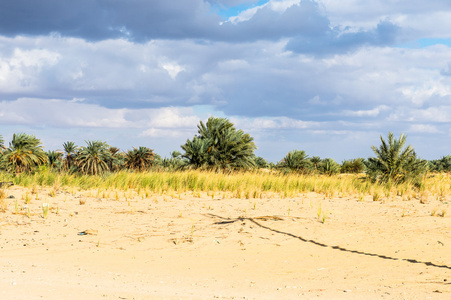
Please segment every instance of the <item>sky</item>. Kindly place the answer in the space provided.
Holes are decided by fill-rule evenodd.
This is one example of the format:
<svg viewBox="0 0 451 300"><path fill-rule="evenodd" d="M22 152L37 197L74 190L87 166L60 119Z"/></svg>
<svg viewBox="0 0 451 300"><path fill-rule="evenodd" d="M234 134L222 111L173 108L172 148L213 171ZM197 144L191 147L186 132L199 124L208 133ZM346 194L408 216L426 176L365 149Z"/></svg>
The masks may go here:
<svg viewBox="0 0 451 300"><path fill-rule="evenodd" d="M86 140L102 140L125 151L140 146L150 147L164 158L194 136L200 120L205 121L211 116L228 118L239 128L252 136L258 148L255 154L273 162L280 161L291 149L304 150L310 156L330 157L340 162L346 159L373 156L371 145L380 145L380 136L405 134L419 157L435 160L451 153L451 0L188 0L178 1L156 0L17 0L0 2L0 133L8 144L14 133L24 132L40 138L46 150L59 150L67 140L84 147Z"/></svg>

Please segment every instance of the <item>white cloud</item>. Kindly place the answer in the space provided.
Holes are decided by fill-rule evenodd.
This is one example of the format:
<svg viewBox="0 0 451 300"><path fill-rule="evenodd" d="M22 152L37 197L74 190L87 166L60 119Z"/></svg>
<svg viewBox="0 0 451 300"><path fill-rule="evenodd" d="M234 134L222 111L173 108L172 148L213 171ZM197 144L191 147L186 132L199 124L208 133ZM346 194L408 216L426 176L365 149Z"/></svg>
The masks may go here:
<svg viewBox="0 0 451 300"><path fill-rule="evenodd" d="M405 87L402 91L403 94L406 98L411 100L414 105L420 106L427 102L435 97L446 97L451 96L451 88L448 83L441 82L438 80L429 80L429 82L424 83L420 85L418 84L414 86Z"/></svg>
<svg viewBox="0 0 451 300"><path fill-rule="evenodd" d="M140 109L122 108L118 109L102 107L98 105L90 104L85 103L76 99L69 101L57 99L43 99L21 98L15 101L6 101L0 102L0 124L24 124L28 125L39 124L40 126L59 127L116 128L137 128L144 129L151 128L173 130L195 128L199 118L193 114L192 108L165 107L154 109Z"/></svg>
<svg viewBox="0 0 451 300"><path fill-rule="evenodd" d="M174 62L168 62L166 63L162 63L161 66L164 69L168 72L169 76L173 79L175 79L179 73L185 70L186 69L182 66Z"/></svg>
<svg viewBox="0 0 451 300"><path fill-rule="evenodd" d="M239 118L233 117L229 119L236 125L236 127L254 131L279 130L304 129L317 127L321 124L318 122L313 122L298 120L290 118L285 117L249 118Z"/></svg>
<svg viewBox="0 0 451 300"><path fill-rule="evenodd" d="M419 133L438 133L439 131L436 126L424 124L413 124L415 125L411 125L409 129L410 132Z"/></svg>
<svg viewBox="0 0 451 300"><path fill-rule="evenodd" d="M389 109L389 107L385 105L382 105L370 110L366 110L350 111L351 110L344 111L344 114L349 116L366 117L376 117L383 111L385 111Z"/></svg>

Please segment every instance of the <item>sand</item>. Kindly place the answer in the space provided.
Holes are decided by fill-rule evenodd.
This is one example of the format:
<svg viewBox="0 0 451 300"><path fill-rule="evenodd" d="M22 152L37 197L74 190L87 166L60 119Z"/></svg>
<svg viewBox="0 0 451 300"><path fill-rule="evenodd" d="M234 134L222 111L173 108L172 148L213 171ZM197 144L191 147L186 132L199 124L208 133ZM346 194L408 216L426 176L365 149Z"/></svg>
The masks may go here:
<svg viewBox="0 0 451 300"><path fill-rule="evenodd" d="M155 195L126 191L78 191L71 188L61 189L55 193L49 188L30 189L14 186L7 189L8 203L6 212L0 212L0 299L381 299L451 299L451 198L439 199L432 196L423 204L417 198L406 201L396 198L375 202L368 196L362 199L352 196L326 198L322 195L311 193L288 199L266 193L261 199L236 199L222 193L192 193ZM47 218L43 217L42 205L49 201L50 211ZM27 193L31 202L26 206Z"/></svg>

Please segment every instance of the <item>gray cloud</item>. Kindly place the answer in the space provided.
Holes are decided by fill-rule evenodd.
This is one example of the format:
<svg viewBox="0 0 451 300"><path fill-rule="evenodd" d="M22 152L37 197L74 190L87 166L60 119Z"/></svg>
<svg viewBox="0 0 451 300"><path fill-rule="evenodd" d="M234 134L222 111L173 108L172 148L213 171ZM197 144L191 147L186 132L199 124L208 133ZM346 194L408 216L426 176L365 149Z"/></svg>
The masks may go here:
<svg viewBox="0 0 451 300"><path fill-rule="evenodd" d="M451 62L449 62L445 68L441 70L441 74L444 76L451 76Z"/></svg>
<svg viewBox="0 0 451 300"><path fill-rule="evenodd" d="M3 1L0 5L0 33L7 36L26 35L45 35L56 32L64 36L78 37L93 41L97 41L106 39L127 38L131 40L142 41L158 38L190 38L203 37L209 34L212 27L216 27L221 18L210 13L208 4L200 0L188 0L179 2L175 5L168 1L159 0L155 1L135 0L122 1L94 0L65 1L55 0L45 0L37 2L32 0L19 0L15 1Z"/></svg>
<svg viewBox="0 0 451 300"><path fill-rule="evenodd" d="M0 4L0 33L6 36L29 35L46 35L54 33L69 37L76 37L91 41L122 38L137 42L145 42L156 39L202 39L215 41L244 42L260 40L278 40L285 37L294 37L288 49L311 54L326 48L330 52L337 51L341 52L363 45L383 46L393 42L397 27L388 22L380 23L373 31L358 31L352 34L342 30L330 28L329 20L321 11L316 2L308 0L300 1L300 5L292 5L282 12L275 11L269 6L261 7L249 20L237 23L226 22L220 25L220 17L212 13L210 4L201 0L188 0L180 2L175 5L171 2L160 0L153 1L133 0L126 1L88 0L72 1L46 0L38 2L30 0L19 0L15 1L5 1Z"/></svg>
<svg viewBox="0 0 451 300"><path fill-rule="evenodd" d="M299 36L292 39L290 41L287 45L287 49L299 53L316 55L318 56L330 54L340 54L355 50L362 46L389 46L395 43L397 34L400 30L400 28L389 21L385 21L378 24L376 28L368 31L350 32L343 31L336 29L327 30L318 36L311 36L307 37L303 36Z"/></svg>

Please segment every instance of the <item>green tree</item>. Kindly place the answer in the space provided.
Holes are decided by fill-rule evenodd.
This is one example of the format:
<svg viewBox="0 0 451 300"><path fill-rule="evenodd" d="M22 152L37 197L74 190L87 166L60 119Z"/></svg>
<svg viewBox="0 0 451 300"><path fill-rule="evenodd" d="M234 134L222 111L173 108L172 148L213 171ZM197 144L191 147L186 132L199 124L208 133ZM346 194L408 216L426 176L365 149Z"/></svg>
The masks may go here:
<svg viewBox="0 0 451 300"><path fill-rule="evenodd" d="M255 166L253 158L256 147L252 137L241 130L237 130L231 122L224 118L220 118L210 117L205 124L201 121L198 127L198 135L181 146L185 152L182 156L187 159L187 164L196 167L204 167L227 170L245 168L249 168Z"/></svg>
<svg viewBox="0 0 451 300"><path fill-rule="evenodd" d="M120 152L120 149L116 147L109 147L108 151L109 151L111 155L107 163L110 171L114 172L119 170L125 165L125 161L126 155L125 156L123 152Z"/></svg>
<svg viewBox="0 0 451 300"><path fill-rule="evenodd" d="M75 166L76 157L78 149L78 145L77 147L74 142L70 141L66 141L68 142L63 143L64 153L65 151L65 156L63 162L63 168L68 171L69 171L75 167Z"/></svg>
<svg viewBox="0 0 451 300"><path fill-rule="evenodd" d="M358 158L356 159L346 160L342 163L340 172L343 173L357 173L355 174L362 173L365 169L365 160L362 158Z"/></svg>
<svg viewBox="0 0 451 300"><path fill-rule="evenodd" d="M186 152L182 156L187 160L187 166L196 168L207 167L208 151L210 148L210 140L204 139L194 136L195 137L191 140L188 139L185 144L180 147Z"/></svg>
<svg viewBox="0 0 451 300"><path fill-rule="evenodd" d="M139 171L143 171L147 170L152 166L154 159L154 154L152 149L146 147L140 146L139 148L135 148L132 150L130 150L126 153L125 158L125 164L126 168Z"/></svg>
<svg viewBox="0 0 451 300"><path fill-rule="evenodd" d="M312 170L313 166L312 162L308 159L308 155L302 150L295 150L288 152L288 153L278 164L278 168L280 168L286 170L301 172L306 173L306 172L310 172Z"/></svg>
<svg viewBox="0 0 451 300"><path fill-rule="evenodd" d="M97 175L109 170L108 163L111 158L111 153L109 150L109 145L104 142L100 141L86 141L87 146L81 147L78 153L76 162L77 166L81 173L86 174Z"/></svg>
<svg viewBox="0 0 451 300"><path fill-rule="evenodd" d="M169 170L174 170L182 168L186 162L184 160L182 156L182 153L178 151L172 151L169 158L166 158L162 159L161 166L166 169Z"/></svg>
<svg viewBox="0 0 451 300"><path fill-rule="evenodd" d="M269 165L267 161L262 157L258 156L258 157L256 156L252 159L254 159L254 162L257 168L267 168Z"/></svg>
<svg viewBox="0 0 451 300"><path fill-rule="evenodd" d="M340 165L332 159L330 158L324 158L319 165L318 169L322 174L329 175L329 176L335 174L339 173L340 169Z"/></svg>
<svg viewBox="0 0 451 300"><path fill-rule="evenodd" d="M47 151L46 154L48 158L48 164L50 167L51 168L60 170L62 166L62 161L63 153L56 151Z"/></svg>
<svg viewBox="0 0 451 300"><path fill-rule="evenodd" d="M314 156L310 158L310 160L312 163L315 170L318 170L318 168L322 160L321 159L319 156Z"/></svg>
<svg viewBox="0 0 451 300"><path fill-rule="evenodd" d="M374 146L371 147L376 156L376 157L368 159L367 175L374 181L399 183L403 182L410 181L418 185L428 169L428 162L417 158L414 148L410 145L405 147L406 141L406 136L402 134L400 135L399 139L394 138L393 132L388 134L388 141L385 141L381 135L381 144L378 148Z"/></svg>
<svg viewBox="0 0 451 300"><path fill-rule="evenodd" d="M450 172L451 170L451 155L448 155L441 158L442 159L434 160L430 161L429 164L431 171L440 172Z"/></svg>
<svg viewBox="0 0 451 300"><path fill-rule="evenodd" d="M15 134L14 133L13 138L8 147L4 152L2 156L2 164L4 168L10 171L18 173L26 171L33 171L35 167L47 163L48 159L46 154L43 149L43 146L41 145L41 141L34 136L23 133Z"/></svg>

